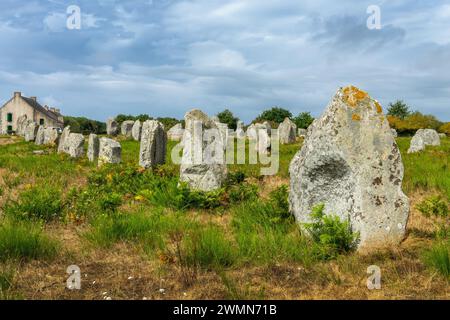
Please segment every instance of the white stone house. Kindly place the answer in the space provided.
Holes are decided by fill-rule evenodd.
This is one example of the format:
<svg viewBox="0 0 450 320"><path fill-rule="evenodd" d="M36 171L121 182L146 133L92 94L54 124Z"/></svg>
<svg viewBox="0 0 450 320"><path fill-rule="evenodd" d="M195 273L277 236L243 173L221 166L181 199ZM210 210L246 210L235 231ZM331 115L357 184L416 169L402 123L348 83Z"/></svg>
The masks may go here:
<svg viewBox="0 0 450 320"><path fill-rule="evenodd" d="M14 133L17 128L17 121L22 115L27 115L27 119L35 122L46 127L64 128L64 120L59 109L51 108L39 104L36 97L26 97L22 96L21 92L15 92L13 97L0 108L0 134L7 134Z"/></svg>

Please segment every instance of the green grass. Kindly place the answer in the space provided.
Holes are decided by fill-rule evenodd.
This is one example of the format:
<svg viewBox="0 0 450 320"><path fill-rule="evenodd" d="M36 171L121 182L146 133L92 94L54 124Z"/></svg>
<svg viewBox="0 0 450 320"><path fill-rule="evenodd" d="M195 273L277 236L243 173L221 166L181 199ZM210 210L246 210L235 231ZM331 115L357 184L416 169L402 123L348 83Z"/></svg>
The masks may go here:
<svg viewBox="0 0 450 320"><path fill-rule="evenodd" d="M397 139L399 147L401 151L405 170L405 176L403 185L406 192L410 193L420 189L427 190L431 190L435 189L441 192L450 200L450 138L441 139L441 146L435 147L427 146L426 150L419 153L407 154L411 138L401 137Z"/></svg>
<svg viewBox="0 0 450 320"><path fill-rule="evenodd" d="M424 254L422 259L425 264L430 268L438 272L444 277L450 281L450 242L440 242L435 244L428 250Z"/></svg>
<svg viewBox="0 0 450 320"><path fill-rule="evenodd" d="M15 260L49 259L53 258L58 254L59 244L44 234L39 224L34 224L30 222L20 221L14 221L7 219L0 222L0 261Z"/></svg>
<svg viewBox="0 0 450 320"><path fill-rule="evenodd" d="M185 254L185 262L191 266L196 266L208 269L217 269L231 267L235 262L237 258L237 252L232 241L226 238L224 231L220 228L214 225L211 225L195 230L184 238L183 251Z"/></svg>
<svg viewBox="0 0 450 320"><path fill-rule="evenodd" d="M164 249L171 233L175 233L182 230L186 231L194 228L196 223L177 213L165 213L161 210L155 209L151 210L142 208L136 212L126 213L120 213L109 215L100 215L92 222L90 230L83 235L91 243L99 247L108 248L119 242L133 243L141 245L144 250L149 253Z"/></svg>

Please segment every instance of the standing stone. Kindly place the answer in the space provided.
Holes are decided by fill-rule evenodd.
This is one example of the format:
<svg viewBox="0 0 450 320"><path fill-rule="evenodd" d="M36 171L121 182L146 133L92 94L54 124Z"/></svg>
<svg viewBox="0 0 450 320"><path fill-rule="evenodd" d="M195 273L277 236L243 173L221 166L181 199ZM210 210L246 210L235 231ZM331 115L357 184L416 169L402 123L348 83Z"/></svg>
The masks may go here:
<svg viewBox="0 0 450 320"><path fill-rule="evenodd" d="M58 153L69 153L69 148L67 142L68 142L68 138L70 134L70 126L66 126L68 127L65 127L60 137L58 145Z"/></svg>
<svg viewBox="0 0 450 320"><path fill-rule="evenodd" d="M36 136L39 126L34 122L29 122L26 127L25 130L25 141L30 142L35 141Z"/></svg>
<svg viewBox="0 0 450 320"><path fill-rule="evenodd" d="M100 142L98 136L95 134L90 134L88 142L88 150L87 155L90 162L94 162L97 159L99 155L99 147Z"/></svg>
<svg viewBox="0 0 450 320"><path fill-rule="evenodd" d="M235 135L237 139L244 139L246 135L245 131L244 130L244 123L242 121L238 121L237 125L237 129L236 130Z"/></svg>
<svg viewBox="0 0 450 320"><path fill-rule="evenodd" d="M441 139L444 138L445 138L448 136L444 133L440 133L439 136Z"/></svg>
<svg viewBox="0 0 450 320"><path fill-rule="evenodd" d="M117 136L119 133L119 126L116 120L111 118L109 120L108 118L106 125L107 123L107 135L112 136Z"/></svg>
<svg viewBox="0 0 450 320"><path fill-rule="evenodd" d="M307 129L299 128L298 131L298 136L304 138L306 137L307 133Z"/></svg>
<svg viewBox="0 0 450 320"><path fill-rule="evenodd" d="M107 138L100 138L98 165L101 166L105 164L119 164L121 161L121 157L122 149L120 143L114 140Z"/></svg>
<svg viewBox="0 0 450 320"><path fill-rule="evenodd" d="M257 129L256 131L256 126L255 124L251 124L247 129L247 133L246 134L249 140L257 140L258 136Z"/></svg>
<svg viewBox="0 0 450 320"><path fill-rule="evenodd" d="M297 131L297 127L289 118L285 118L285 120L280 125L278 129L279 131L279 135L280 143L283 144L290 144L295 142L296 141Z"/></svg>
<svg viewBox="0 0 450 320"><path fill-rule="evenodd" d="M268 154L271 146L271 142L269 134L270 129L270 125L266 122L262 124L256 124L255 127L257 134L257 142L255 146L256 150L258 154Z"/></svg>
<svg viewBox="0 0 450 320"><path fill-rule="evenodd" d="M129 121L124 121L121 126L121 134L127 137L128 138L132 138L132 130L134 125L134 121L127 120Z"/></svg>
<svg viewBox="0 0 450 320"><path fill-rule="evenodd" d="M217 122L215 122L219 130L220 135L222 139L222 143L224 147L225 148L226 148L228 140L229 135L228 130L228 125L223 123Z"/></svg>
<svg viewBox="0 0 450 320"><path fill-rule="evenodd" d="M408 153L413 153L425 150L426 145L436 146L440 146L440 139L439 135L436 130L430 129L419 129L416 133L412 139L410 143L410 147L408 151Z"/></svg>
<svg viewBox="0 0 450 320"><path fill-rule="evenodd" d="M203 191L210 191L220 188L226 179L227 175L227 167L225 161L225 156L223 142L217 124L204 113L197 108L186 113L185 118L186 125L183 140L184 147L182 161L180 171L180 180L187 183L191 189Z"/></svg>
<svg viewBox="0 0 450 320"><path fill-rule="evenodd" d="M133 126L132 129L132 136L135 141L140 141L141 139L142 125L140 120L136 120L138 121L135 121Z"/></svg>
<svg viewBox="0 0 450 320"><path fill-rule="evenodd" d="M44 126L39 126L36 134L35 143L37 145L43 145L44 143L45 134L45 130Z"/></svg>
<svg viewBox="0 0 450 320"><path fill-rule="evenodd" d="M69 156L73 158L81 158L84 154L84 145L85 139L83 135L81 134L74 133L70 133L68 137L66 142Z"/></svg>
<svg viewBox="0 0 450 320"><path fill-rule="evenodd" d="M397 138L398 136L397 130L395 129L391 129L392 135L393 133L394 138Z"/></svg>
<svg viewBox="0 0 450 320"><path fill-rule="evenodd" d="M47 145L55 146L58 145L59 137L58 128L49 127L44 130L44 144Z"/></svg>
<svg viewBox="0 0 450 320"><path fill-rule="evenodd" d="M183 137L184 131L184 130L181 123L178 123L178 124L174 126L168 131L167 135L169 140L174 141L181 141Z"/></svg>
<svg viewBox="0 0 450 320"><path fill-rule="evenodd" d="M167 135L164 129L164 127L160 122L153 120L149 120L144 123L142 129L142 135L140 149L140 166L147 169L147 168L154 167L158 165L164 164L166 160L167 144Z"/></svg>
<svg viewBox="0 0 450 320"><path fill-rule="evenodd" d="M25 129L28 123L27 115L21 115L17 120L17 125L16 134L23 137L25 133Z"/></svg>
<svg viewBox="0 0 450 320"><path fill-rule="evenodd" d="M325 214L335 214L343 220L349 219L352 229L360 234L359 248L377 247L392 243L398 243L404 238L409 212L409 201L401 189L404 171L401 155L387 120L379 103L369 97L367 93L352 86L338 90L325 112L309 129L305 142L290 164L290 207L298 222L303 223L311 222L310 215L312 208L319 204L325 204Z"/></svg>

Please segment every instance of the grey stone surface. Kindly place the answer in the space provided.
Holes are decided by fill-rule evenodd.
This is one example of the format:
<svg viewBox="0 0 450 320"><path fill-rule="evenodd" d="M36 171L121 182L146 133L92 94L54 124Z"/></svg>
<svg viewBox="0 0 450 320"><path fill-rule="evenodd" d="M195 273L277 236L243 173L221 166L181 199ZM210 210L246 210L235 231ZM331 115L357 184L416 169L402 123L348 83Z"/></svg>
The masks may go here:
<svg viewBox="0 0 450 320"><path fill-rule="evenodd" d="M36 136L39 126L34 122L28 122L28 123L25 129L25 133L24 135L25 141L30 142L35 141Z"/></svg>
<svg viewBox="0 0 450 320"><path fill-rule="evenodd" d="M132 136L135 141L140 141L141 139L142 128L142 124L141 121L138 120L134 122L132 129Z"/></svg>
<svg viewBox="0 0 450 320"><path fill-rule="evenodd" d="M348 87L339 89L324 113L309 129L304 144L290 164L290 194L289 199L291 211L300 223L311 222L310 215L312 208L318 204L324 204L326 214L335 214L343 220L349 219L353 230L360 233L359 248L365 249L399 243L404 237L409 214L409 200L402 190L404 170L401 156L396 142L391 132L389 124L378 102L370 98L368 94L354 87Z"/></svg>
<svg viewBox="0 0 450 320"><path fill-rule="evenodd" d="M97 160L99 156L99 153L100 141L97 135L95 134L90 134L89 137L88 144L88 148L87 155L90 162L93 162Z"/></svg>
<svg viewBox="0 0 450 320"><path fill-rule="evenodd" d="M419 129L416 133L412 139L410 143L410 147L408 151L408 153L414 153L419 152L425 150L425 149L427 145L434 146L439 146L440 144L440 139L439 135L436 130L430 129Z"/></svg>
<svg viewBox="0 0 450 320"><path fill-rule="evenodd" d="M124 121L121 126L121 134L126 137L128 138L132 138L132 130L134 125L134 121L128 120L129 121Z"/></svg>
<svg viewBox="0 0 450 320"><path fill-rule="evenodd" d="M183 140L184 147L182 161L180 171L180 180L188 184L191 189L203 191L210 191L220 188L226 179L227 175L227 167L225 161L225 156L223 142L217 124L204 113L197 108L186 113L185 118L186 125ZM202 136L202 132L208 136Z"/></svg>
<svg viewBox="0 0 450 320"><path fill-rule="evenodd" d="M85 153L84 148L85 137L81 134L74 133L70 133L66 141L69 156L73 158L81 158L84 154Z"/></svg>
<svg viewBox="0 0 450 320"><path fill-rule="evenodd" d="M241 121L240 120L237 124L237 127L235 133L235 137L238 139L245 139L246 135L246 133L244 129L244 123Z"/></svg>
<svg viewBox="0 0 450 320"><path fill-rule="evenodd" d="M298 131L298 136L300 137L304 137L302 138L306 137L307 133L307 129L299 128Z"/></svg>
<svg viewBox="0 0 450 320"><path fill-rule="evenodd" d="M55 146L58 145L59 140L59 136L60 136L58 132L58 128L50 127L44 129L44 144L47 145Z"/></svg>
<svg viewBox="0 0 450 320"><path fill-rule="evenodd" d="M43 126L39 126L36 134L35 143L37 145L42 145L44 144L45 132L45 127Z"/></svg>
<svg viewBox="0 0 450 320"><path fill-rule="evenodd" d="M67 142L70 134L70 126L66 126L68 127L65 127L60 137L58 144L58 153L69 153L69 150Z"/></svg>
<svg viewBox="0 0 450 320"><path fill-rule="evenodd" d="M184 130L181 123L179 123L171 128L167 133L168 137L169 140L174 141L181 141L183 137L184 131Z"/></svg>
<svg viewBox="0 0 450 320"><path fill-rule="evenodd" d="M100 138L99 150L98 165L101 166L105 164L119 164L121 161L122 149L120 143L114 140L107 138Z"/></svg>
<svg viewBox="0 0 450 320"><path fill-rule="evenodd" d="M27 115L21 115L17 120L17 125L16 134L23 137L25 134L25 129L28 124L28 122Z"/></svg>
<svg viewBox="0 0 450 320"><path fill-rule="evenodd" d="M278 129L279 131L279 135L280 143L283 144L288 144L295 143L297 135L297 127L289 118L285 118L285 120L280 125Z"/></svg>
<svg viewBox="0 0 450 320"><path fill-rule="evenodd" d="M149 168L154 167L158 165L164 164L166 160L167 146L167 135L164 129L164 127L160 122L153 120L145 121L142 128L142 135L140 147L140 166L144 168Z"/></svg>
<svg viewBox="0 0 450 320"><path fill-rule="evenodd" d="M398 136L397 130L392 128L391 131L394 137L395 138L399 137Z"/></svg>
<svg viewBox="0 0 450 320"><path fill-rule="evenodd" d="M223 123L217 122L215 122L219 130L222 141L222 143L224 147L224 149L226 148L228 139L229 138L228 125Z"/></svg>
<svg viewBox="0 0 450 320"><path fill-rule="evenodd" d="M268 154L271 146L271 142L269 133L271 129L270 130L270 125L266 122L262 124L256 124L255 127L257 134L257 142L255 146L256 150L259 154Z"/></svg>
<svg viewBox="0 0 450 320"><path fill-rule="evenodd" d="M106 123L107 127L107 135L112 136L117 136L119 133L119 126L116 120L111 118L109 119L108 119Z"/></svg>
<svg viewBox="0 0 450 320"><path fill-rule="evenodd" d="M247 129L246 136L247 134L248 139L253 140L257 140L258 135L257 132L256 126L255 124L251 124Z"/></svg>

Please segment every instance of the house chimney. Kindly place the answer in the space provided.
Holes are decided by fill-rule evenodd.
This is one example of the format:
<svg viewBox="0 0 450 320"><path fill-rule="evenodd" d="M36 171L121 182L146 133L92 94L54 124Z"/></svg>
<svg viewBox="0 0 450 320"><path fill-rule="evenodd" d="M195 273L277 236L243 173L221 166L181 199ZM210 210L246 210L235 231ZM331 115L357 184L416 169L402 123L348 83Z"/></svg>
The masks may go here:
<svg viewBox="0 0 450 320"><path fill-rule="evenodd" d="M60 114L60 109L56 108L55 111L57 114Z"/></svg>
<svg viewBox="0 0 450 320"><path fill-rule="evenodd" d="M21 96L21 92L14 92L14 98L20 98Z"/></svg>
<svg viewBox="0 0 450 320"><path fill-rule="evenodd" d="M50 110L51 112L55 113L56 112L55 108L51 107Z"/></svg>
<svg viewBox="0 0 450 320"><path fill-rule="evenodd" d="M37 102L37 97L32 96L32 97L29 98L31 99L36 102Z"/></svg>
<svg viewBox="0 0 450 320"><path fill-rule="evenodd" d="M44 107L48 112L49 108L46 104Z"/></svg>

